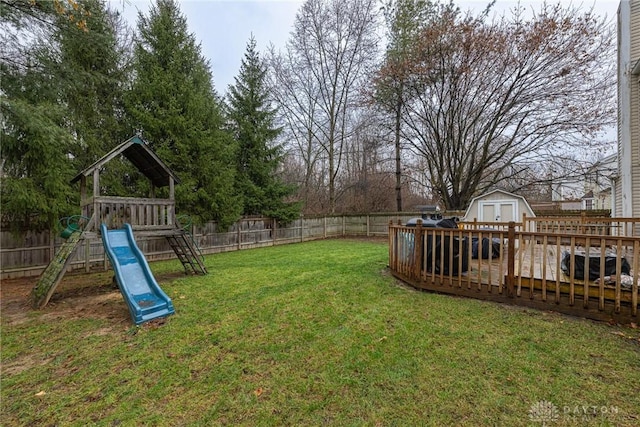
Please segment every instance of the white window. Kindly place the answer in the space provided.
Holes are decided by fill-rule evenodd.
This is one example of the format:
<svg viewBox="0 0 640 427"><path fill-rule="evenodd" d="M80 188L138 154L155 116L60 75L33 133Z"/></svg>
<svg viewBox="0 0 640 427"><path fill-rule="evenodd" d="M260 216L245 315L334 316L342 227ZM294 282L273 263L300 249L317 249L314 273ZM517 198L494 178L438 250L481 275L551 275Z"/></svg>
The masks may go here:
<svg viewBox="0 0 640 427"><path fill-rule="evenodd" d="M591 198L589 199L584 199L584 209L587 210L593 210L594 208L593 203L593 199Z"/></svg>

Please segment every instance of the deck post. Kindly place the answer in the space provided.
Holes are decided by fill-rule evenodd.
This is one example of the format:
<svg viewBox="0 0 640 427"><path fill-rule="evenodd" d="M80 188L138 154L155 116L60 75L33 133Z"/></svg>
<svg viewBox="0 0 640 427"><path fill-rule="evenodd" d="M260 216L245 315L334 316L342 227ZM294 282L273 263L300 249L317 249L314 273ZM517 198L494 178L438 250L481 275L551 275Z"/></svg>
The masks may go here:
<svg viewBox="0 0 640 427"><path fill-rule="evenodd" d="M422 257L424 252L423 248L424 244L423 233L422 220L418 218L416 226L414 241L414 253L413 274L413 278L419 281L421 280L421 275Z"/></svg>
<svg viewBox="0 0 640 427"><path fill-rule="evenodd" d="M100 230L100 222L103 218L104 212L102 212L102 205L98 201L100 196L99 175L99 169L95 169L93 173L93 201L94 223L89 225L88 224L88 228L94 230Z"/></svg>
<svg viewBox="0 0 640 427"><path fill-rule="evenodd" d="M396 257L396 244L394 244L396 240L395 235L396 237L396 232L393 226L393 219L389 220L388 231L387 235L388 235L389 260L389 266L393 271L397 270Z"/></svg>
<svg viewBox="0 0 640 427"><path fill-rule="evenodd" d="M585 234L585 224L587 223L586 212L582 211L580 217L580 226L578 232L580 234Z"/></svg>
<svg viewBox="0 0 640 427"><path fill-rule="evenodd" d="M515 222L511 220L508 224L507 259L507 296L513 298L514 296L515 270Z"/></svg>
<svg viewBox="0 0 640 427"><path fill-rule="evenodd" d="M82 175L80 181L80 197L81 205L84 205L84 202L87 198L87 180L86 176Z"/></svg>

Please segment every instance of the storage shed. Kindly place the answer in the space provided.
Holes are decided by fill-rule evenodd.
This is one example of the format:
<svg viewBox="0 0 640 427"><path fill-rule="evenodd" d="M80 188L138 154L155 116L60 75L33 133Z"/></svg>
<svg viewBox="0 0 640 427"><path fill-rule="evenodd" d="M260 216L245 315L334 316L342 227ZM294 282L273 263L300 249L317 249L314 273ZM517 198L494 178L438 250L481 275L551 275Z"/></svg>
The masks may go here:
<svg viewBox="0 0 640 427"><path fill-rule="evenodd" d="M482 222L498 222L521 221L523 213L528 217L534 217L536 216L529 204L523 196L518 195L502 190L497 189L484 194L473 199L466 211L464 216L461 220L467 222L471 222L475 220Z"/></svg>

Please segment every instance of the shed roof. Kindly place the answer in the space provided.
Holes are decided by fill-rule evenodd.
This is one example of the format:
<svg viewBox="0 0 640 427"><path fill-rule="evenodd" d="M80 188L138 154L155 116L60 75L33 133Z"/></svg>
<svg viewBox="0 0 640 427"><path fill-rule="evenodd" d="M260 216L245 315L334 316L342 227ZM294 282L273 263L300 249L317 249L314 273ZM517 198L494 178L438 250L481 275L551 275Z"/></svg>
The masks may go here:
<svg viewBox="0 0 640 427"><path fill-rule="evenodd" d="M516 194L500 189L494 189L475 197L471 200L470 205L474 203L476 201L497 193L501 194L508 198L522 199L525 203L526 201L525 197L520 195Z"/></svg>
<svg viewBox="0 0 640 427"><path fill-rule="evenodd" d="M101 168L111 160L121 154L125 156L129 161L157 187L162 187L169 186L171 176L176 184L179 180L166 164L160 159L141 136L135 135L119 145L100 159L74 177L71 181L72 184L76 182L83 176L87 176L92 175L95 170Z"/></svg>
<svg viewBox="0 0 640 427"><path fill-rule="evenodd" d="M474 203L489 196L497 193L502 195L506 198L517 199L523 202L524 205L531 215L536 216L533 210L524 196L519 195L503 190L499 189L495 189L488 192L473 198L466 209L464 218L468 218L470 215Z"/></svg>

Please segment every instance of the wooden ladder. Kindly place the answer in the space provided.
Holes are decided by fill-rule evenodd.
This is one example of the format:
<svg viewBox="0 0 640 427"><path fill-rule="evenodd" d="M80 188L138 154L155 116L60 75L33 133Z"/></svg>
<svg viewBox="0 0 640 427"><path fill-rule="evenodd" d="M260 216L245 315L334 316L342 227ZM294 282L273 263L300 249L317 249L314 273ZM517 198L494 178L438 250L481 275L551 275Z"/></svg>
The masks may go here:
<svg viewBox="0 0 640 427"><path fill-rule="evenodd" d="M169 244L184 267L186 275L190 273L205 275L207 271L205 266L203 257L192 238L185 233L182 229L181 232L171 235L167 235L166 238Z"/></svg>

